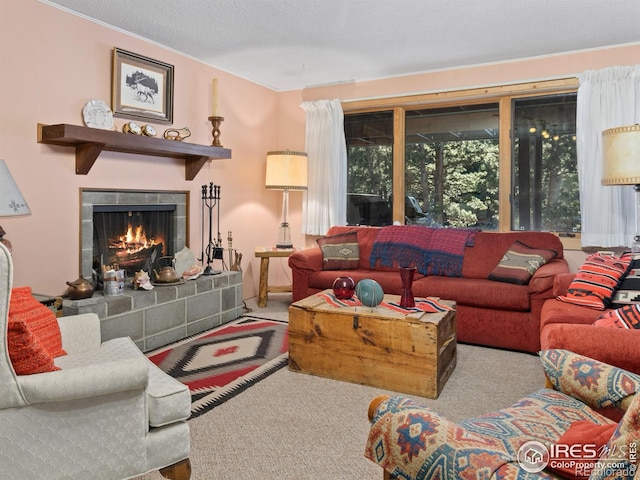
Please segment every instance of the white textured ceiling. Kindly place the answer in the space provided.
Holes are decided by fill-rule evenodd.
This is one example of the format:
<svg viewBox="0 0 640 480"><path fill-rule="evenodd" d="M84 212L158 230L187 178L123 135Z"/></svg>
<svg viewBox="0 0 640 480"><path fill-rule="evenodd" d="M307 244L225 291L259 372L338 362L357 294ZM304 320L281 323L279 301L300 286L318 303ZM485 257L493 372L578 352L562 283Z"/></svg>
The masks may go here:
<svg viewBox="0 0 640 480"><path fill-rule="evenodd" d="M41 0L144 38L226 71L279 91L333 83L367 80L414 73L640 42L640 0L292 0Z"/></svg>

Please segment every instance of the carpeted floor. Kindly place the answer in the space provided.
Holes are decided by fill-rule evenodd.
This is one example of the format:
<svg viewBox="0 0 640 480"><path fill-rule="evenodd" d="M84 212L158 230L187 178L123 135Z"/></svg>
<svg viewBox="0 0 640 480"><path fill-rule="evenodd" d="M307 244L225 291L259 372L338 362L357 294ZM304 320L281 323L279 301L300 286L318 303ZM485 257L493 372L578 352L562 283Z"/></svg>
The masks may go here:
<svg viewBox="0 0 640 480"><path fill-rule="evenodd" d="M206 414L189 421L191 437L192 480L241 479L284 480L369 480L383 478L380 469L363 456L368 429L367 410L369 402L378 394L394 392L292 372L283 368ZM544 378L539 359L533 355L459 344L457 367L437 400L413 397L454 421L499 409L510 405L525 395L544 386ZM247 302L254 314L267 318L286 319L290 294L270 295L268 307L260 310L253 299ZM152 472L136 480L162 480L158 472Z"/></svg>

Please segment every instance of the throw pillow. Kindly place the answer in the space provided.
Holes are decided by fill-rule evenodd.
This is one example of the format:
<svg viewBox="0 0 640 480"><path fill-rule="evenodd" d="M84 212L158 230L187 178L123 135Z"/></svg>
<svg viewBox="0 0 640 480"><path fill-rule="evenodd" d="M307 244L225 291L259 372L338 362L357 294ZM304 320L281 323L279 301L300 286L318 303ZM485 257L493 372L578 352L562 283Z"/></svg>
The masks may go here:
<svg viewBox="0 0 640 480"><path fill-rule="evenodd" d="M570 448L575 445L580 446L588 444L594 448L599 453L611 438L617 426L617 423L597 424L588 420L580 420L572 423L567 431L558 440L557 445L567 446L570 452L575 451ZM565 461L551 462L548 468L552 471L560 473L563 477L571 479L587 479L596 465L598 458L592 458L583 455L578 457L570 457ZM579 462L579 467L575 464ZM582 451L578 448L578 452Z"/></svg>
<svg viewBox="0 0 640 480"><path fill-rule="evenodd" d="M640 304L632 304L630 305L626 305L618 309L609 311L597 318L594 323L595 326L624 328L629 329L640 329Z"/></svg>
<svg viewBox="0 0 640 480"><path fill-rule="evenodd" d="M12 289L10 300L7 333L7 339L9 355L16 374L21 375L47 372L60 369L54 365L54 357L66 354L62 347L61 335L57 321L53 312L45 306L41 304L32 296L30 287L21 287Z"/></svg>
<svg viewBox="0 0 640 480"><path fill-rule="evenodd" d="M523 285L528 284L534 273L543 265L557 256L557 251L548 249L537 249L529 246L519 241L515 241L505 253L499 263L490 273L487 277L492 280Z"/></svg>
<svg viewBox="0 0 640 480"><path fill-rule="evenodd" d="M589 478L592 480L603 480L627 478L638 478L637 467L637 444L640 437L640 395L636 395L610 439L602 449L602 454L600 458L600 464L606 467L595 470Z"/></svg>
<svg viewBox="0 0 640 480"><path fill-rule="evenodd" d="M357 232L349 232L347 233L324 237L316 240L322 252L323 260L323 270L354 270L358 269L359 263L359 246L357 240Z"/></svg>
<svg viewBox="0 0 640 480"><path fill-rule="evenodd" d="M552 349L539 352L545 375L555 390L562 392L579 400L596 410L612 407L625 410L634 399L636 391L640 391L640 376L597 360L562 349Z"/></svg>
<svg viewBox="0 0 640 480"><path fill-rule="evenodd" d="M626 275L621 280L619 286L616 290L613 298L611 302L611 308L617 308L631 304L640 304L640 258L638 254L632 254L632 259L630 267Z"/></svg>
<svg viewBox="0 0 640 480"><path fill-rule="evenodd" d="M566 295L557 297L559 300L596 309L603 310L608 306L621 279L629 269L632 257L628 255L617 257L601 253L594 253L588 257L581 267L570 285Z"/></svg>

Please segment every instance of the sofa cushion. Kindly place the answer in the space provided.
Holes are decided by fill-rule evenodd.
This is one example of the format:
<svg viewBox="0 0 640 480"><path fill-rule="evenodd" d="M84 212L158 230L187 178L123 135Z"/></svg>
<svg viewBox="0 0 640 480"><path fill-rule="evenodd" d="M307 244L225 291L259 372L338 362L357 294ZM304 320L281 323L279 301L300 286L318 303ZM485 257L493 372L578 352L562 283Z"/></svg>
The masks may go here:
<svg viewBox="0 0 640 480"><path fill-rule="evenodd" d="M524 285L528 284L534 273L543 265L557 256L557 251L548 249L539 249L533 248L519 241L515 241L507 250L498 264L487 277L491 280L499 281Z"/></svg>
<svg viewBox="0 0 640 480"><path fill-rule="evenodd" d="M495 471L509 462L510 458L503 444L492 441L481 433L469 433L465 428L410 398L403 396L394 396L382 402L375 412L365 449L365 457L377 463L388 472L394 472L398 478L476 478L476 471ZM435 464L441 467L424 468Z"/></svg>
<svg viewBox="0 0 640 480"><path fill-rule="evenodd" d="M378 271L358 269L356 270L344 270L339 272L326 270L309 274L309 287L314 289L321 290L328 289L327 285L332 285L334 280L339 276L350 276L356 283L364 279L373 279L380 284L384 292L400 292L402 287L399 271ZM414 278L414 284L416 279L423 278L417 273Z"/></svg>
<svg viewBox="0 0 640 480"><path fill-rule="evenodd" d="M7 333L7 339L9 354L15 372L19 375L41 373L58 370L54 363L54 357L64 355L60 331L57 321L53 312L39 302L32 296L30 287L20 287L12 289L10 300Z"/></svg>
<svg viewBox="0 0 640 480"><path fill-rule="evenodd" d="M592 445L597 452L601 452L603 447L611 438L617 426L617 423L603 424L599 424L585 420L580 420L572 423L568 430L561 436L557 443L558 445L567 446L571 449L575 445L579 448L583 445L587 444ZM560 473L563 477L571 479L587 479L585 475L579 474L582 472L588 472L592 471L598 460L597 458L587 458L581 455L580 460L580 467L576 467L575 462L568 461L564 462L552 462L546 467L548 470Z"/></svg>
<svg viewBox="0 0 640 480"><path fill-rule="evenodd" d="M631 372L640 374L640 330L598 327L592 323L604 312L589 308L567 303L554 299L550 299L544 302L540 315L541 323L539 336L541 349L560 349L567 350L596 359L621 368Z"/></svg>
<svg viewBox="0 0 640 480"><path fill-rule="evenodd" d="M475 279L428 276L413 282L412 290L415 296L433 296L449 300L453 300L462 305L490 309L510 311L529 311L531 307L530 297L528 287L522 285L497 283L487 279Z"/></svg>
<svg viewBox="0 0 640 480"><path fill-rule="evenodd" d="M629 329L640 329L640 304L633 304L631 305L627 305L615 310L611 310L598 317L594 323L595 326L608 327L613 327Z"/></svg>
<svg viewBox="0 0 640 480"><path fill-rule="evenodd" d="M326 236L316 240L322 252L323 259L322 270L344 270L357 269L359 264L360 256L357 235L354 231L330 236Z"/></svg>
<svg viewBox="0 0 640 480"><path fill-rule="evenodd" d="M584 262L570 285L566 295L557 297L559 300L600 310L604 310L608 306L621 279L626 274L631 262L631 256L616 257L597 252L591 255Z"/></svg>
<svg viewBox="0 0 640 480"><path fill-rule="evenodd" d="M554 250L558 252L557 259L564 259L562 242L557 235L545 232L519 231L517 232L477 232L474 241L474 246L466 248L464 257L462 275L466 278L479 278L486 279L490 273L500 261L505 251L516 241L520 241L533 248Z"/></svg>
<svg viewBox="0 0 640 480"><path fill-rule="evenodd" d="M162 371L147 359L149 378L147 389L148 419L150 426L156 427L190 418L191 396L187 387ZM65 369L78 368L118 361L122 359L128 359L140 357L144 355L129 337L120 337L105 342L97 349L57 358L55 363Z"/></svg>

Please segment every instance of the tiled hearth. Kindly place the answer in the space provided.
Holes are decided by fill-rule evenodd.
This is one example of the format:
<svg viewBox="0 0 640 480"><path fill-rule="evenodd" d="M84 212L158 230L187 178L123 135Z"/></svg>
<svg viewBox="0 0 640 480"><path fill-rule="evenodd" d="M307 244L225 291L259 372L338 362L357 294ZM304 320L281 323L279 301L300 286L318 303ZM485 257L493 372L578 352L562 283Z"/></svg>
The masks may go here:
<svg viewBox="0 0 640 480"><path fill-rule="evenodd" d="M101 291L95 293L92 298L74 301L66 299L63 303L63 315L71 315L81 313L94 312L100 317L102 341L123 336L130 336L141 350L146 352L230 321L243 315L242 284L241 272L226 271L214 276L203 276L176 286L157 286L152 290L134 290L130 283L125 285L125 294L117 296L103 296Z"/></svg>

